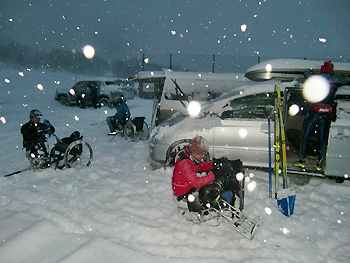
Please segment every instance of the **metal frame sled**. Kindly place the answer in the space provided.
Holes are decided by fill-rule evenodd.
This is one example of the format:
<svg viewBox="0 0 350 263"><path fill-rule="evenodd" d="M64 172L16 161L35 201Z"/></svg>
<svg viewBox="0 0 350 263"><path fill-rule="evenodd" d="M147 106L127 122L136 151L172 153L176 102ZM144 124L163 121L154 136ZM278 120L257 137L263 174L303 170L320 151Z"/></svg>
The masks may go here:
<svg viewBox="0 0 350 263"><path fill-rule="evenodd" d="M188 221L191 221L195 224L200 224L207 221L217 218L221 218L225 222L246 238L252 240L256 233L256 231L259 226L259 222L252 219L239 210L234 207L224 200L219 200L217 203L217 208L213 207L210 207L199 212L191 212L187 209L183 209L179 208L182 216L185 216Z"/></svg>

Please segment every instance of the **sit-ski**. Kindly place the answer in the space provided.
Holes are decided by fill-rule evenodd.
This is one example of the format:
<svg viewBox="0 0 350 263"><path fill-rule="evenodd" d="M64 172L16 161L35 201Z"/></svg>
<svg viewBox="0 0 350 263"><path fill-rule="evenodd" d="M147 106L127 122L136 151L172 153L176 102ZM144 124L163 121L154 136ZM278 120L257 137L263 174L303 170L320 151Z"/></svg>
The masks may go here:
<svg viewBox="0 0 350 263"><path fill-rule="evenodd" d="M195 224L199 224L216 218L220 218L226 223L232 227L238 232L248 239L252 240L254 236L259 225L258 221L256 221L247 216L242 212L231 205L224 200L217 201L217 208L213 207L210 207L199 212L190 212L186 209L181 211L181 214L187 218L187 220L191 221Z"/></svg>

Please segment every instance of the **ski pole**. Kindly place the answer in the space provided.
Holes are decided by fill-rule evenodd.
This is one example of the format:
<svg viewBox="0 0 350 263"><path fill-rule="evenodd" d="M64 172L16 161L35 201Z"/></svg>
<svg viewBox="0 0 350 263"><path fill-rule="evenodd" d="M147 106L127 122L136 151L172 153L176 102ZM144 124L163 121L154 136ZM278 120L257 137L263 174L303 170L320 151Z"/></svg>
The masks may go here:
<svg viewBox="0 0 350 263"><path fill-rule="evenodd" d="M58 136L53 133L50 135L53 135L56 139L58 142L62 142L60 138L58 138Z"/></svg>
<svg viewBox="0 0 350 263"><path fill-rule="evenodd" d="M106 124L107 124L105 120L95 123L91 124L91 126L94 126L98 125L102 126Z"/></svg>
<svg viewBox="0 0 350 263"><path fill-rule="evenodd" d="M27 170L31 170L34 168L31 167L26 168L21 170L17 170L19 171L14 172L4 175L4 177L8 177L13 175L18 174L22 172L29 171Z"/></svg>

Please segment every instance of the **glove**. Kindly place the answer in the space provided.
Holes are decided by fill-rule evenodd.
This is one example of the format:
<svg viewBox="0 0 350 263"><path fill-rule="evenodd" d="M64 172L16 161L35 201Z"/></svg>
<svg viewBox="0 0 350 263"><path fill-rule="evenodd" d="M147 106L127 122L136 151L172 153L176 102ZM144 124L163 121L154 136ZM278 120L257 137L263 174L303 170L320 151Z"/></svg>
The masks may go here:
<svg viewBox="0 0 350 263"><path fill-rule="evenodd" d="M50 135L52 134L51 129L52 126L49 121L45 119L43 123L44 125L44 132L49 134Z"/></svg>
<svg viewBox="0 0 350 263"><path fill-rule="evenodd" d="M215 158L214 159L213 157L212 162L214 169L219 167L220 163L221 163L219 159Z"/></svg>
<svg viewBox="0 0 350 263"><path fill-rule="evenodd" d="M205 210L205 208L208 208L208 203L211 207L215 207L218 200L220 196L220 193L222 189L222 187L220 183L216 181L213 181L213 182L207 185L206 185L199 189L199 196L200 202Z"/></svg>
<svg viewBox="0 0 350 263"><path fill-rule="evenodd" d="M231 176L233 172L233 169L230 162L227 157L222 157L219 159L213 159L213 165L214 167L213 172L215 176L215 178L220 180L224 181L226 178Z"/></svg>

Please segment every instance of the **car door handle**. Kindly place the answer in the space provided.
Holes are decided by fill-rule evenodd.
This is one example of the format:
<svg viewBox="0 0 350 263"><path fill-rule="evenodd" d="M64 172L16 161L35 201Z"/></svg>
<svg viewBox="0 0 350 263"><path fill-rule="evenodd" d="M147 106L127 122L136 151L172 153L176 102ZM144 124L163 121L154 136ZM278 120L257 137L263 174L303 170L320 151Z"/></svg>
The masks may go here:
<svg viewBox="0 0 350 263"><path fill-rule="evenodd" d="M349 138L349 135L342 134L339 134L335 135L331 135L332 138L342 139L343 138Z"/></svg>
<svg viewBox="0 0 350 263"><path fill-rule="evenodd" d="M264 123L261 125L260 132L267 134L268 134L268 129L269 131L268 126L268 124L266 123ZM274 126L272 122L270 125L270 133L274 133Z"/></svg>

